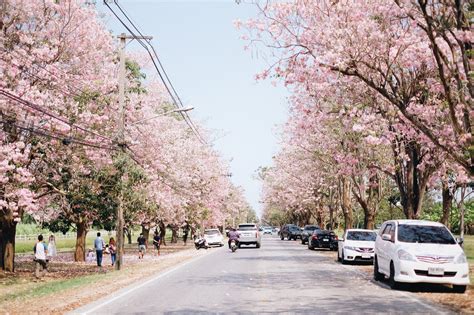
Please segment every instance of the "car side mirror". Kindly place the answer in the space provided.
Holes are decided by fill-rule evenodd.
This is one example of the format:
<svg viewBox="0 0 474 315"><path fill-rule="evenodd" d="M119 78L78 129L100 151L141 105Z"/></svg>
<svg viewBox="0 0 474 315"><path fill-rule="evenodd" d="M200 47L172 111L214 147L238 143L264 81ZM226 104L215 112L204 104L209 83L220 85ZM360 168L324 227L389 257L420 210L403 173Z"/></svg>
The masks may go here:
<svg viewBox="0 0 474 315"><path fill-rule="evenodd" d="M390 234L383 234L382 236L382 240L387 241L392 241L392 238Z"/></svg>
<svg viewBox="0 0 474 315"><path fill-rule="evenodd" d="M463 238L459 238L461 237L457 238L456 237L456 242L460 245L464 244L463 243Z"/></svg>

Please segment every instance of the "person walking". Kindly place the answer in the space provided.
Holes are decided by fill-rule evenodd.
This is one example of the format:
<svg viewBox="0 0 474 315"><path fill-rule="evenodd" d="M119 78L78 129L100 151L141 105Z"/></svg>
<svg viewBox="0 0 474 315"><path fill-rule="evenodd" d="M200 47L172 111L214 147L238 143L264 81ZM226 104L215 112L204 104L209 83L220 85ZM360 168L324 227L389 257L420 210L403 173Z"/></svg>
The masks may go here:
<svg viewBox="0 0 474 315"><path fill-rule="evenodd" d="M111 237L109 241L109 250L111 257L111 262L112 266L114 266L116 259L116 243L113 237Z"/></svg>
<svg viewBox="0 0 474 315"><path fill-rule="evenodd" d="M147 241L143 234L144 233L141 233L137 240L139 249L139 259L143 259L145 252L146 254L147 245Z"/></svg>
<svg viewBox="0 0 474 315"><path fill-rule="evenodd" d="M38 237L38 240L34 247L35 257L34 262L35 260L35 278L40 279L44 274L47 270L47 261L46 257L48 252L48 248L47 246L43 241L43 235L40 234Z"/></svg>
<svg viewBox="0 0 474 315"><path fill-rule="evenodd" d="M183 243L185 247L186 245L189 232L189 225L186 221L186 223L183 228Z"/></svg>
<svg viewBox="0 0 474 315"><path fill-rule="evenodd" d="M105 244L102 238L101 237L101 233L99 232L98 231L97 236L94 242L94 247L96 251L96 258L98 267L102 267L102 262L103 252L105 245Z"/></svg>
<svg viewBox="0 0 474 315"><path fill-rule="evenodd" d="M49 236L48 243L48 255L49 257L53 257L57 256L57 253L55 240L55 236L53 234Z"/></svg>
<svg viewBox="0 0 474 315"><path fill-rule="evenodd" d="M157 251L157 255L160 256L160 248L161 238L157 230L156 229L154 235L153 239L153 243L154 247Z"/></svg>

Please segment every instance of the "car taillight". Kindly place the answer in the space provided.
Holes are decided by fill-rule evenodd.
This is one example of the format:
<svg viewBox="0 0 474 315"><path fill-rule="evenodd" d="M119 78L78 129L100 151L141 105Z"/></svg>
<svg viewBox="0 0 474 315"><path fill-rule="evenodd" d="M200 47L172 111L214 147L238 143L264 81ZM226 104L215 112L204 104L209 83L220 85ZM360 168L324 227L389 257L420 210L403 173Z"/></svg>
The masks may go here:
<svg viewBox="0 0 474 315"><path fill-rule="evenodd" d="M317 240L318 239L317 235L313 235L312 238L313 240Z"/></svg>
<svg viewBox="0 0 474 315"><path fill-rule="evenodd" d="M338 236L337 235L333 238L337 241L338 240Z"/></svg>
<svg viewBox="0 0 474 315"><path fill-rule="evenodd" d="M258 232L256 232L255 237L258 238L258 234L259 236Z"/></svg>

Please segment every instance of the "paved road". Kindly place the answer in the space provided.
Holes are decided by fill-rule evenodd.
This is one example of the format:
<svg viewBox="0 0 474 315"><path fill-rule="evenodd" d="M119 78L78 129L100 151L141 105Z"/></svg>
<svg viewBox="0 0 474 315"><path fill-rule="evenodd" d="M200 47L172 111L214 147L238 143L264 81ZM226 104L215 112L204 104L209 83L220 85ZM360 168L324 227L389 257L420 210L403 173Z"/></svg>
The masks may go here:
<svg viewBox="0 0 474 315"><path fill-rule="evenodd" d="M75 311L75 313L106 314L154 313L179 314L204 313L310 313L314 314L331 313L446 313L446 310L417 299L413 293L407 292L392 291L385 286L374 283L356 272L358 266L344 266L323 254L309 250L298 242L282 241L275 237L265 236L261 249L250 248L241 248L235 253L229 252L226 248L214 249L207 255L203 256L157 278L120 291L109 298L103 299Z"/></svg>

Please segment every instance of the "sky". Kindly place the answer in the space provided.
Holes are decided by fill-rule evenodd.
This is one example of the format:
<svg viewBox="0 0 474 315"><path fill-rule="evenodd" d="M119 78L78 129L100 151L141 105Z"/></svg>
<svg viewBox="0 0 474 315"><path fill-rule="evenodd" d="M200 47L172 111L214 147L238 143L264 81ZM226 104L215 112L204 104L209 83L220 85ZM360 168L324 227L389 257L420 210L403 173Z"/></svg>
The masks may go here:
<svg viewBox="0 0 474 315"><path fill-rule="evenodd" d="M258 167L271 165L272 156L278 151L278 140L276 134L276 126L286 121L288 92L281 86L274 87L269 81L255 81L255 75L265 69L271 61L263 57L265 50L244 50L245 41L240 38L242 31L237 30L232 23L237 19L246 20L257 15L257 9L253 4L243 3L238 4L233 0L218 0L212 1L194 0L119 0L119 3L140 29L144 35L153 36L152 42L172 82L185 106L195 107L189 114L194 121L202 124L213 132L213 146L230 163L233 183L244 188L247 200L260 215L263 207L260 202L261 182L255 177ZM97 1L97 8L108 15L105 19L108 28L115 34L127 31L111 14L107 7L101 1ZM126 50L131 51L143 49L140 45L129 44ZM110 6L118 13L118 9L112 2Z"/></svg>

